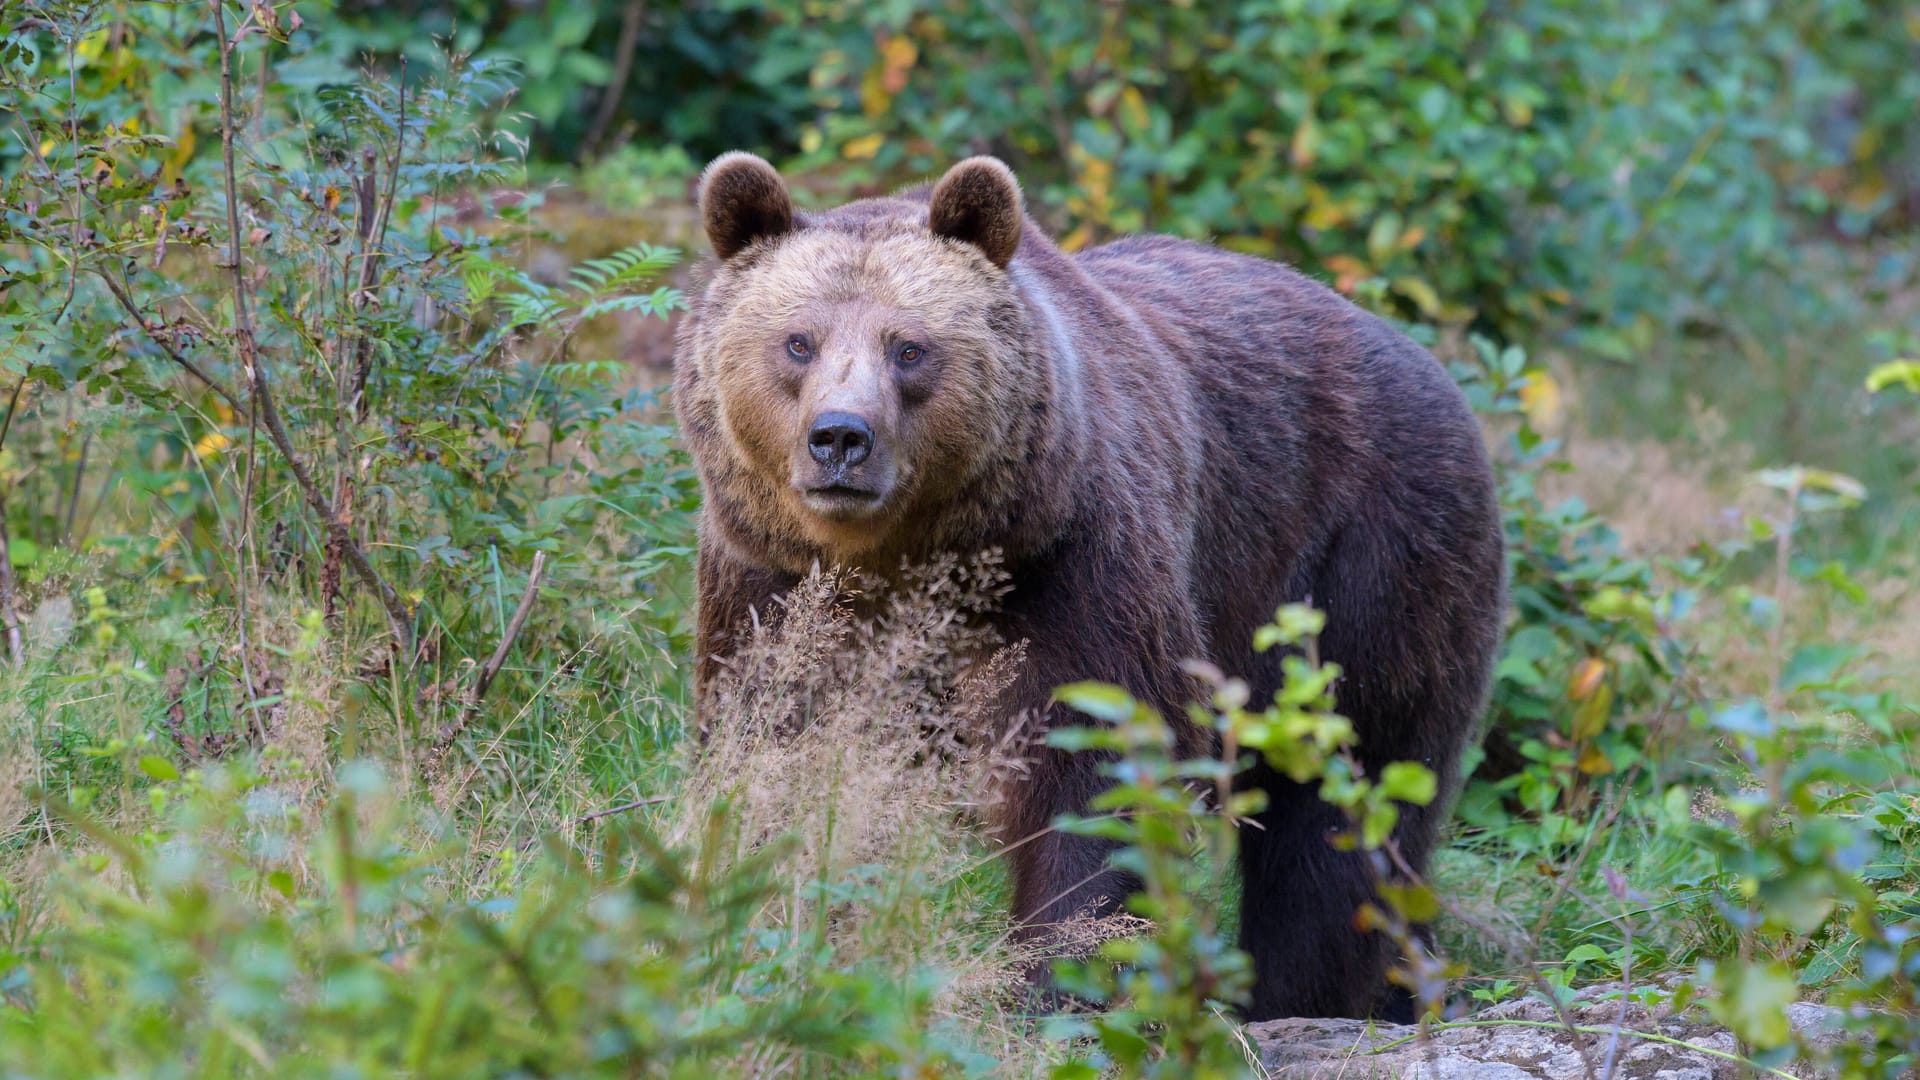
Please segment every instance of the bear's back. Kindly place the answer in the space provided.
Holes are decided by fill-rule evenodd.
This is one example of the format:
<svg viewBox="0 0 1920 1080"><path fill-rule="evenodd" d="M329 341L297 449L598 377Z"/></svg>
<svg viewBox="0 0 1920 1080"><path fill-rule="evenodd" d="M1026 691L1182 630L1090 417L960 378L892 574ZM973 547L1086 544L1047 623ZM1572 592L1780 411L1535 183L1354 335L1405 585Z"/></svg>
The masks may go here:
<svg viewBox="0 0 1920 1080"><path fill-rule="evenodd" d="M1169 236L1127 237L1070 257L1076 268L1154 333L1148 348L1108 353L1109 362L1150 367L1170 392L1191 395L1200 430L1173 434L1197 443L1196 504L1191 509L1194 589L1221 652L1232 653L1270 613L1274 590L1295 591L1294 575L1355 521L1412 549L1444 544L1453 531L1430 532L1419 523L1448 519L1477 534L1498 527L1486 457L1477 421L1452 378L1425 349L1326 286L1280 263Z"/></svg>

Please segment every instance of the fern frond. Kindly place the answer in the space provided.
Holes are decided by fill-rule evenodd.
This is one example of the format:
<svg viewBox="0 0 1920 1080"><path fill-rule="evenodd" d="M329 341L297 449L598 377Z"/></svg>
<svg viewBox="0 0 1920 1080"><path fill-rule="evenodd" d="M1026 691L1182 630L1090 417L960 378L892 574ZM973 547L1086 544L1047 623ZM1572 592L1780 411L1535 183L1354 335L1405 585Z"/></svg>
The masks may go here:
<svg viewBox="0 0 1920 1080"><path fill-rule="evenodd" d="M650 279L676 262L680 253L675 249L656 246L642 242L600 258L588 260L572 269L571 283L575 289L591 298L597 299L618 292L626 291Z"/></svg>

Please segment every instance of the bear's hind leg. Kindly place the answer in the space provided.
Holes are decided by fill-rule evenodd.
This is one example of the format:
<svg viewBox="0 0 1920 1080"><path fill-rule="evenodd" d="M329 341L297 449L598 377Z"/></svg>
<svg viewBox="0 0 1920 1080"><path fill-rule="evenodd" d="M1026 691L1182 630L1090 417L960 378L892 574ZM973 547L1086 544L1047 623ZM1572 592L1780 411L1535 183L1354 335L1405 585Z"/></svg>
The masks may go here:
<svg viewBox="0 0 1920 1080"><path fill-rule="evenodd" d="M1331 840L1346 827L1343 814L1320 800L1316 787L1295 783L1260 766L1247 777L1269 793L1269 805L1240 830L1241 897L1239 946L1251 956L1256 987L1246 1015L1251 1020L1292 1017L1365 1018L1376 1014L1397 949L1384 935L1358 930L1355 915L1374 895L1375 876L1364 854L1337 850Z"/></svg>

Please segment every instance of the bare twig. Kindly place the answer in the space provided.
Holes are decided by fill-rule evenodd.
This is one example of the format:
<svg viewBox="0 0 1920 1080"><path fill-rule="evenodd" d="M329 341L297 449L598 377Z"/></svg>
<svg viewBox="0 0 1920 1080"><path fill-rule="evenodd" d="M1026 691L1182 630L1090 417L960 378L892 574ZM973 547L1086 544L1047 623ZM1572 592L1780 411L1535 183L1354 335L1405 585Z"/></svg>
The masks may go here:
<svg viewBox="0 0 1920 1080"><path fill-rule="evenodd" d="M17 409L18 403L23 394L28 379L23 375L16 385L10 396L7 408L4 414L0 419L0 448L4 448L5 441L10 431L11 425Z"/></svg>
<svg viewBox="0 0 1920 1080"><path fill-rule="evenodd" d="M252 546L253 485L260 403L260 384L245 269L240 250L237 186L233 150L234 139L232 53L240 33L230 40L225 31L224 0L211 0L221 61L221 124L226 204L229 226L228 249L233 289L236 336L243 370L249 381L248 446L242 497L239 542L242 554ZM261 727L258 711L259 688L253 677L250 627L249 574L245 572L244 558L234 574L236 616L242 681L241 698L249 712L249 730Z"/></svg>
<svg viewBox="0 0 1920 1080"><path fill-rule="evenodd" d="M578 816L569 820L568 824L583 825L607 817L654 805L658 805L671 801L674 796L660 795L635 800ZM535 835L522 842L519 846L520 851L529 851L542 839L542 835Z"/></svg>
<svg viewBox="0 0 1920 1080"><path fill-rule="evenodd" d="M0 627L4 627L4 635L11 663L17 668L24 667L24 645L18 619L14 611L15 584L10 559L6 505L7 488L0 486ZM4 417L0 422L0 448L4 448L4 443L26 384L26 379L23 375L11 394Z"/></svg>
<svg viewBox="0 0 1920 1080"><path fill-rule="evenodd" d="M546 557L544 552L535 552L527 586L514 613L510 619L496 650L480 670L467 701L469 708L476 707L485 697L531 613L543 575Z"/></svg>
<svg viewBox="0 0 1920 1080"><path fill-rule="evenodd" d="M114 279L109 273L101 271L101 278L133 323L177 366L210 389L243 419L251 413L236 395L180 352L150 324L124 285Z"/></svg>
<svg viewBox="0 0 1920 1080"><path fill-rule="evenodd" d="M93 432L89 429L84 435L76 463L63 520L62 541L63 546L71 546L73 539L73 531L82 489Z"/></svg>
<svg viewBox="0 0 1920 1080"><path fill-rule="evenodd" d="M0 490L0 627L4 627L4 635L10 660L15 669L23 667L25 660L23 639L18 618L14 611L15 585L10 560L5 492Z"/></svg>
<svg viewBox="0 0 1920 1080"><path fill-rule="evenodd" d="M653 805L663 804L671 800L672 796L660 795L632 801L582 815L574 819L576 824L583 824L606 817Z"/></svg>
<svg viewBox="0 0 1920 1080"><path fill-rule="evenodd" d="M369 163L366 183L361 188L361 259L357 287L348 296L349 307L360 304L377 279L384 254L384 244L393 205L397 196L398 175L404 146L406 115L406 59L403 55L400 64L397 115L395 126L395 142L388 164L387 190L382 197L375 185ZM355 343L355 365L347 396L354 418L364 420L367 413L366 388L371 375L372 359L371 338L360 332Z"/></svg>
<svg viewBox="0 0 1920 1080"><path fill-rule="evenodd" d="M1553 1008L1559 1027L1571 1034L1581 1032L1570 1011L1543 974L1539 964L1532 959L1531 951L1518 946L1506 934L1433 893L1442 910L1478 932L1483 937L1498 944L1502 950L1521 964L1530 984ZM1424 879L1414 871L1395 842L1390 837L1381 849L1397 872L1410 884L1424 884ZM1598 1074L1586 1043L1574 1038L1572 1044L1582 1063L1584 1075L1590 1080L1598 1080ZM1423 1035L1428 1028L1422 1023ZM1446 1030L1444 1025L1433 1030Z"/></svg>
<svg viewBox="0 0 1920 1080"><path fill-rule="evenodd" d="M543 575L546 559L545 552L536 552L530 571L527 585L513 614L509 620L493 653L481 667L456 716L441 726L428 760L430 769L437 768L454 741L475 715L530 617Z"/></svg>
<svg viewBox="0 0 1920 1080"><path fill-rule="evenodd" d="M1074 142L1069 122L1056 89L1062 81L1052 73L1044 49L1025 3L1015 0L1007 4L1001 14L1002 18L1012 25L1027 57L1036 85L1044 90L1049 124L1056 144L1055 149L1068 176L1076 175L1071 153Z"/></svg>

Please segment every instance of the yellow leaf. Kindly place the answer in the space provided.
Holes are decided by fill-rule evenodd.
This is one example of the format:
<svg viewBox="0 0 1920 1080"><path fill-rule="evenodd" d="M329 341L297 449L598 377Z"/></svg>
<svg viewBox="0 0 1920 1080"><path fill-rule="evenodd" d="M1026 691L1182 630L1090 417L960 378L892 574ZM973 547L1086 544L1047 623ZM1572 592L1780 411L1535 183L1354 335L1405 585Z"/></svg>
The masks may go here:
<svg viewBox="0 0 1920 1080"><path fill-rule="evenodd" d="M896 94L905 88L909 72L917 60L918 50L914 42L905 36L896 35L885 39L880 48L885 89L891 94Z"/></svg>
<svg viewBox="0 0 1920 1080"><path fill-rule="evenodd" d="M1606 662L1594 657L1588 657L1576 665L1568 680L1567 695L1568 699L1576 702L1585 700L1598 688L1607 671Z"/></svg>
<svg viewBox="0 0 1920 1080"><path fill-rule="evenodd" d="M1308 198L1308 207L1301 221L1307 227L1317 229L1332 229L1344 223L1347 219L1346 211L1334 202L1325 188L1317 184L1309 184L1307 192Z"/></svg>
<svg viewBox="0 0 1920 1080"><path fill-rule="evenodd" d="M109 38L110 30L104 28L83 38L75 44L75 54L78 59L85 62L92 61L102 56Z"/></svg>
<svg viewBox="0 0 1920 1080"><path fill-rule="evenodd" d="M193 124L188 122L174 141L174 149L163 164L163 178L170 188L176 183L183 169L193 156L197 142Z"/></svg>
<svg viewBox="0 0 1920 1080"><path fill-rule="evenodd" d="M1401 250L1405 251L1414 249L1424 240L1427 234L1427 230L1425 226L1416 225L1408 228L1399 239L1398 245Z"/></svg>
<svg viewBox="0 0 1920 1080"><path fill-rule="evenodd" d="M1534 427L1543 429L1551 427L1558 419L1561 413L1563 394L1557 382L1547 371L1536 369L1528 373L1526 382L1518 390L1522 410Z"/></svg>
<svg viewBox="0 0 1920 1080"><path fill-rule="evenodd" d="M1591 697L1581 703L1572 719L1571 734L1574 739L1582 742L1593 739L1605 730L1611 711L1614 695L1611 687L1603 684Z"/></svg>
<svg viewBox="0 0 1920 1080"><path fill-rule="evenodd" d="M1402 277L1394 280L1392 284L1393 290L1413 301L1422 312L1430 317L1438 314L1441 307L1440 299L1433 287L1422 279L1413 277Z"/></svg>
<svg viewBox="0 0 1920 1080"><path fill-rule="evenodd" d="M811 154L817 151L823 143L823 135L818 125L806 125L801 131L800 146L803 153Z"/></svg>
<svg viewBox="0 0 1920 1080"><path fill-rule="evenodd" d="M877 155L886 140L883 134L873 133L849 141L843 145L842 152L844 157L851 160L859 160L870 159Z"/></svg>
<svg viewBox="0 0 1920 1080"><path fill-rule="evenodd" d="M1897 385L1915 394L1920 394L1920 359L1904 358L1877 365L1868 375L1865 385L1868 392L1877 393Z"/></svg>
<svg viewBox="0 0 1920 1080"><path fill-rule="evenodd" d="M1123 91L1120 98L1121 111L1127 125L1137 130L1148 128L1151 120L1149 112L1143 96L1137 87L1129 85Z"/></svg>
<svg viewBox="0 0 1920 1080"><path fill-rule="evenodd" d="M870 118L877 117L885 113L891 105L892 95L886 88L884 74L879 68L868 70L861 81L860 96L863 113Z"/></svg>
<svg viewBox="0 0 1920 1080"><path fill-rule="evenodd" d="M196 457L202 461L211 461L232 445L232 440L222 432L212 431L204 435L194 444L193 451Z"/></svg>
<svg viewBox="0 0 1920 1080"><path fill-rule="evenodd" d="M1305 168L1312 165L1317 155L1317 148L1320 142L1320 129L1312 115L1307 115L1295 132L1289 146L1289 159L1295 168Z"/></svg>
<svg viewBox="0 0 1920 1080"><path fill-rule="evenodd" d="M1577 767L1580 772L1587 775L1605 775L1613 772L1613 765L1597 744L1589 744L1579 756Z"/></svg>

